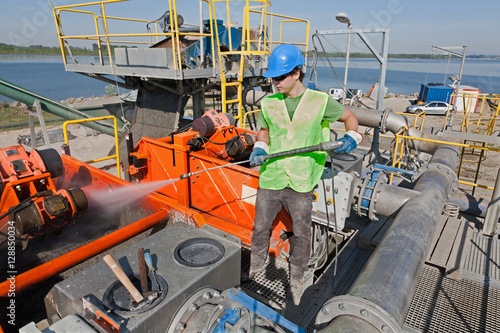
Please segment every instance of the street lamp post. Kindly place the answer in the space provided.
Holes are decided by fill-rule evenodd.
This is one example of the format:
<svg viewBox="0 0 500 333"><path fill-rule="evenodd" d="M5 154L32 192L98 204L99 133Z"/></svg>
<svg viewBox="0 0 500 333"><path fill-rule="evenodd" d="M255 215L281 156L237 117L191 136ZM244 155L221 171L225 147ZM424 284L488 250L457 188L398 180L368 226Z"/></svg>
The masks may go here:
<svg viewBox="0 0 500 333"><path fill-rule="evenodd" d="M346 55L346 61L344 77L343 90L343 104L345 105L346 100L347 96L347 82L348 72L349 62L350 48L351 38L352 22L345 13L341 12L336 15L336 18L339 22L347 24L349 29L347 46Z"/></svg>

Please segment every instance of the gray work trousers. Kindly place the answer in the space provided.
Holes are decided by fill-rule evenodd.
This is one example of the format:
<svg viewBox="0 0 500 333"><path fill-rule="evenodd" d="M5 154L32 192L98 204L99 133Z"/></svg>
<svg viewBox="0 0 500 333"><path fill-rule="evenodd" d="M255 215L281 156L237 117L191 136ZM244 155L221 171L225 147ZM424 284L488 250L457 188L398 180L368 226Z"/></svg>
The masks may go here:
<svg viewBox="0 0 500 333"><path fill-rule="evenodd" d="M251 259L251 267L256 270L264 265L267 257L269 247L272 224L276 216L284 206L291 217L293 225L293 231L295 238L295 243L293 249L291 249L292 254L289 259L290 265L290 278L298 280L303 277L308 268L307 263L310 257L311 227L311 219L313 191L303 193L297 192L291 188L287 188L280 190L272 190L259 188L257 193L256 204L256 211L254 223L254 230L252 238Z"/></svg>

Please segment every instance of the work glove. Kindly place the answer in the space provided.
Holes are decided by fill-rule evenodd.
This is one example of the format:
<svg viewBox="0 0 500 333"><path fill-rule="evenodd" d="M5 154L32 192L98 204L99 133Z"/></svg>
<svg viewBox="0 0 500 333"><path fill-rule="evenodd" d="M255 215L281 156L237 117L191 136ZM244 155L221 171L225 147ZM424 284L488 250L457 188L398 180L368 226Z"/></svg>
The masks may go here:
<svg viewBox="0 0 500 333"><path fill-rule="evenodd" d="M269 147L265 142L261 141L257 141L254 145L254 147L250 156L250 165L253 166L259 166L263 164L264 164L265 160L264 161L264 156L268 155L269 149Z"/></svg>
<svg viewBox="0 0 500 333"><path fill-rule="evenodd" d="M362 135L355 131L351 130L350 130L343 136L345 137L340 138L338 141L343 143L344 144L340 147L334 150L335 153L339 153L344 154L352 152L358 145L358 144L362 142L363 138Z"/></svg>

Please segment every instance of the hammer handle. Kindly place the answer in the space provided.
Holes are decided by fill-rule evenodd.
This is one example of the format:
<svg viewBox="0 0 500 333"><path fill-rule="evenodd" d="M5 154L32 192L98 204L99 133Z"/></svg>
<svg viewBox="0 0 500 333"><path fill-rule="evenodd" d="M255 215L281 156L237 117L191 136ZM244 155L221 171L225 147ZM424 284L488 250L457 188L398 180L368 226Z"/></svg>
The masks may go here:
<svg viewBox="0 0 500 333"><path fill-rule="evenodd" d="M137 303L143 300L144 298L134 285L132 283L128 277L117 263L112 256L108 254L103 259L113 272L118 279L129 292L133 298Z"/></svg>

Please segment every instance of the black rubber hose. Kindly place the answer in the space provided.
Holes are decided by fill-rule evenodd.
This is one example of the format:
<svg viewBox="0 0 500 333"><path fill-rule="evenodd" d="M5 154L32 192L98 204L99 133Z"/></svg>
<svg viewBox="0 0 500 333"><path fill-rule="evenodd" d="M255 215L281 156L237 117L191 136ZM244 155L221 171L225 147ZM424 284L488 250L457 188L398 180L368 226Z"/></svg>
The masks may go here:
<svg viewBox="0 0 500 333"><path fill-rule="evenodd" d="M328 141L317 145L301 148L286 151L278 153L263 156L263 159L266 160L273 158L275 158L287 156L303 153L315 151L328 151L336 149L342 146L342 142L334 141Z"/></svg>

